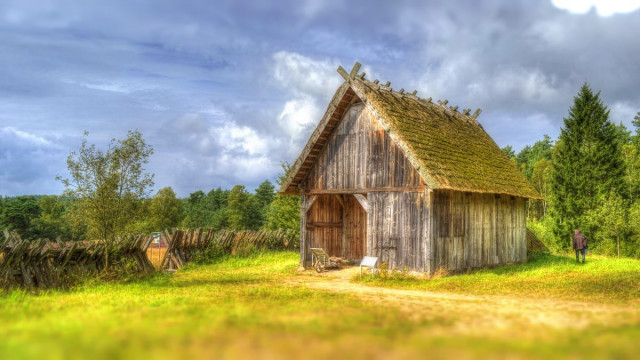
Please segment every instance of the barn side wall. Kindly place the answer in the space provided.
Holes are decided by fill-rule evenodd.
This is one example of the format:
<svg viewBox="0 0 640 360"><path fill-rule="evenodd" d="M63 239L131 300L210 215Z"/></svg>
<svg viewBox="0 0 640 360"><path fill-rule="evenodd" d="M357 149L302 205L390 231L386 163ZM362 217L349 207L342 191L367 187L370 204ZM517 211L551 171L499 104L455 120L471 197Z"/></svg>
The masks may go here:
<svg viewBox="0 0 640 360"><path fill-rule="evenodd" d="M367 240L367 253L372 256L378 256L380 263L385 262L392 269L402 269L406 267L408 270L429 272L428 249L428 220L429 216L428 197L425 192L371 192L368 199L369 205L368 230L370 230Z"/></svg>
<svg viewBox="0 0 640 360"><path fill-rule="evenodd" d="M451 271L459 271L471 268L476 268L501 264L522 262L526 261L526 224L525 199L506 195L468 193L445 190L435 190L433 194L433 213L432 230L433 238L431 266L434 270L441 267Z"/></svg>

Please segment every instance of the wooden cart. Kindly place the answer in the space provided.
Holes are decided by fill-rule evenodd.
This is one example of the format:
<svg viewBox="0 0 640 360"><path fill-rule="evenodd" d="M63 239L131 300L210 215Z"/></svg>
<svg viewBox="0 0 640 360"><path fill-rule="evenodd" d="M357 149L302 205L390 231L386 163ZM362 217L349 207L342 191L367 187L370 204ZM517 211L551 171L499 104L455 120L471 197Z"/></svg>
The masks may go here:
<svg viewBox="0 0 640 360"><path fill-rule="evenodd" d="M321 248L311 248L312 256L312 265L316 271L316 272L320 273L327 268L341 268L342 266L341 262L331 259L329 255Z"/></svg>

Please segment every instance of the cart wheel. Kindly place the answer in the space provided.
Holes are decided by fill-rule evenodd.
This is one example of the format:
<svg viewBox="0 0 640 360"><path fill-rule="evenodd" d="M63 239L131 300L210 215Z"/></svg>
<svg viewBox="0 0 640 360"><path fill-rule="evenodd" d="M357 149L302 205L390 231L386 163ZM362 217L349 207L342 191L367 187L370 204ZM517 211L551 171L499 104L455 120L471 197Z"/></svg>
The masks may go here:
<svg viewBox="0 0 640 360"><path fill-rule="evenodd" d="M321 273L324 269L324 267L325 267L323 263L319 261L317 261L316 264L315 269L317 273Z"/></svg>

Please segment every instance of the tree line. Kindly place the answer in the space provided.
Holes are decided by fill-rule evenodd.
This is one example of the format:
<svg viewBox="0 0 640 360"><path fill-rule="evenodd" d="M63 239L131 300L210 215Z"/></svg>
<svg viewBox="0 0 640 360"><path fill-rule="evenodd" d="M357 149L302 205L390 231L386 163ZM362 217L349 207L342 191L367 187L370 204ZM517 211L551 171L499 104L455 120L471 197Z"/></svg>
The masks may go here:
<svg viewBox="0 0 640 360"><path fill-rule="evenodd" d="M185 198L178 198L171 187L164 187L152 195L148 191L153 185L153 175L146 172L144 167L153 151L138 131L130 131L125 139L111 141L107 150L101 150L87 143L87 133L78 151L70 154L67 160L70 178L66 179L58 178L67 188L62 195L21 196L0 198L0 232L5 229L16 232L24 239L50 238L67 241L97 239L110 243L116 236L133 233L149 233L171 228L192 228L205 227L220 230L299 229L299 198L295 196L283 196L276 193L274 184L265 179L252 193L243 185L237 185L230 189L215 188L207 192L200 190L194 192ZM279 186L284 180L290 168L285 162L282 174L275 180Z"/></svg>
<svg viewBox="0 0 640 360"><path fill-rule="evenodd" d="M503 151L540 193L543 199L528 201L528 225L548 246L561 251L570 249L573 230L580 229L589 241L589 248L599 254L640 257L640 111L633 119L633 133L622 124L613 124L609 118L610 111L600 97L600 92L595 93L586 82L574 98L558 138L554 141L547 135L532 145L526 146L516 154L510 146L506 146Z"/></svg>
<svg viewBox="0 0 640 360"><path fill-rule="evenodd" d="M202 227L235 230L256 230L265 229L274 230L282 228L299 230L299 200L294 196L283 196L275 193L275 186L268 180L264 180L253 193L248 191L244 185L237 185L230 189L215 188L206 193L201 190L195 191L185 198L178 198L171 187L161 188L153 197L136 200L136 210L128 213L127 220L120 223L121 229L117 234L134 233L149 233L170 228L195 228ZM0 198L0 231L5 229L18 232L22 238L31 240L41 238L55 239L59 237L65 241L71 241L98 238L100 232L90 227L86 212L74 199L61 195L27 195Z"/></svg>

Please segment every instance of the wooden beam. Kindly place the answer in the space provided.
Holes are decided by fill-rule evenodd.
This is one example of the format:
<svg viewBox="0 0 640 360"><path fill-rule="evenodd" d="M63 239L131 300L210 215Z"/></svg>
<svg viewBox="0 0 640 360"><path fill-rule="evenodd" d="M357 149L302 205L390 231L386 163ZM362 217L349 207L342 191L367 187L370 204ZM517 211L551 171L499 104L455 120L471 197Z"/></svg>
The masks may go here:
<svg viewBox="0 0 640 360"><path fill-rule="evenodd" d="M386 187L367 189L332 189L312 190L308 192L309 195L332 194L365 194L369 192L425 192L425 186L413 186L411 187Z"/></svg>
<svg viewBox="0 0 640 360"><path fill-rule="evenodd" d="M349 75L346 71L342 66L339 66L337 70L337 71L344 79L348 81L350 79Z"/></svg>
<svg viewBox="0 0 640 360"><path fill-rule="evenodd" d="M343 223L341 222L307 222L306 227L309 228L330 228L343 227Z"/></svg>
<svg viewBox="0 0 640 360"><path fill-rule="evenodd" d="M313 195L311 195L307 200L306 204L305 213L309 211L311 207L314 203L317 198L317 196Z"/></svg>
<svg viewBox="0 0 640 360"><path fill-rule="evenodd" d="M342 198L342 195L340 194L334 194L334 195L336 199L340 204L342 207L343 209L344 207L344 202Z"/></svg>
<svg viewBox="0 0 640 360"><path fill-rule="evenodd" d="M349 75L350 78L353 79L355 78L361 66L361 64L360 63L356 61Z"/></svg>
<svg viewBox="0 0 640 360"><path fill-rule="evenodd" d="M368 213L369 210L368 205L368 200L361 194L353 194L353 195L361 205L365 211L366 212Z"/></svg>

